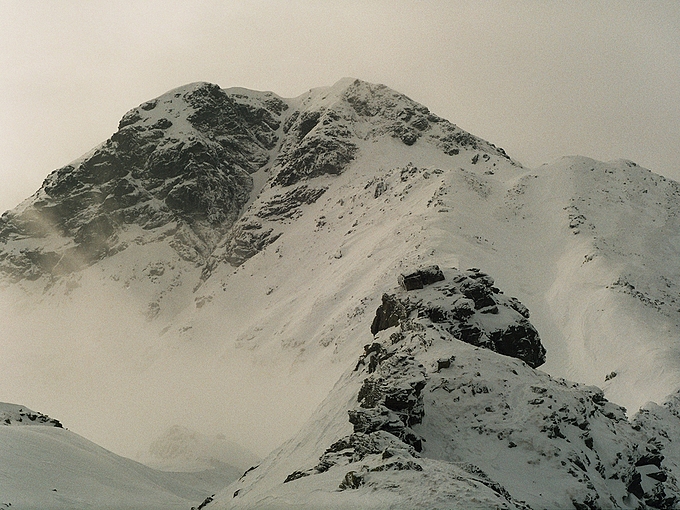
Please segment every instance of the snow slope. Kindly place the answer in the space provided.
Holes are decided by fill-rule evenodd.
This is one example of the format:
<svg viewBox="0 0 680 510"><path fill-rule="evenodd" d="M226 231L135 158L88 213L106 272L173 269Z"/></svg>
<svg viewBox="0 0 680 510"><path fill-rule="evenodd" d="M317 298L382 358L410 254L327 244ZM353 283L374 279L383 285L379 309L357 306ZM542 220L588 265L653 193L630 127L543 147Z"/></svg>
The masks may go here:
<svg viewBox="0 0 680 510"><path fill-rule="evenodd" d="M0 403L0 414L3 422L0 428L0 507L18 509L53 508L140 509L185 509L211 495L218 486L211 473L179 474L157 471L125 458L120 457L73 433L58 426L51 420L22 406Z"/></svg>

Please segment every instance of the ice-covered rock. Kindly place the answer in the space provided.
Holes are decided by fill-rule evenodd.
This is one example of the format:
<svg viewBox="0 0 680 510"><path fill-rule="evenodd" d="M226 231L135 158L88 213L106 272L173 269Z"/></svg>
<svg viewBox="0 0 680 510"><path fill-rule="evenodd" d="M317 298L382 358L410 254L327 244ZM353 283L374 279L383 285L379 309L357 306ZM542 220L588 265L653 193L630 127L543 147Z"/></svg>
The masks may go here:
<svg viewBox="0 0 680 510"><path fill-rule="evenodd" d="M508 298L497 289L491 277L475 268L465 271L451 270L447 281L438 266L432 266L409 273L400 275L398 279L402 292L393 295L384 294L371 328L373 334L395 326L408 327L409 318L413 316L430 319L433 327L444 330L459 339L471 344L488 348L502 354L519 358L534 368L544 364L546 353L537 331L528 320L528 310L515 298Z"/></svg>
<svg viewBox="0 0 680 510"><path fill-rule="evenodd" d="M128 242L124 233L131 224L150 232L165 229L164 236L175 245L182 256L196 263L202 262L237 218L253 191L252 174L268 163L270 151L278 141L279 117L288 106L273 94L243 95L227 92L212 84L198 83L173 90L128 112L121 120L117 132L107 141L82 158L50 174L39 191L16 209L4 214L0 223L0 239L3 243L0 259L0 271L14 280L64 274L79 270L104 257L126 249Z"/></svg>
<svg viewBox="0 0 680 510"><path fill-rule="evenodd" d="M279 508L293 508L287 497L294 490L296 507L331 506L335 508L353 508L359 496L364 508L375 508L389 499L391 507L468 508L470 493L483 508L674 508L680 501L677 473L676 450L673 441L679 422L674 398L662 408L652 405L631 422L622 408L608 401L600 389L552 378L521 361L522 351L511 357L499 355L490 343L486 348L472 347L454 337L443 309L434 319L429 311L438 293L452 295L476 282L493 287L493 279L477 269L466 271L446 270L446 279L421 290L401 291L414 299L403 304L404 312L396 323L376 332L374 342L365 346L354 371L338 385L312 419L295 438L216 498L216 508L247 508L267 503ZM347 388L357 388L354 405L347 410L353 432L332 442L309 467L299 466L282 479L274 478L291 463L286 461L292 450L319 451L319 438L328 438L340 416L327 411L342 404ZM435 482L443 471L468 486L468 492L449 492L446 485ZM497 290L479 293L480 300L492 295L501 308L520 307ZM490 338L487 328L499 326L480 319L481 333ZM525 316L514 309L512 317L527 324ZM489 503L490 492L497 499Z"/></svg>

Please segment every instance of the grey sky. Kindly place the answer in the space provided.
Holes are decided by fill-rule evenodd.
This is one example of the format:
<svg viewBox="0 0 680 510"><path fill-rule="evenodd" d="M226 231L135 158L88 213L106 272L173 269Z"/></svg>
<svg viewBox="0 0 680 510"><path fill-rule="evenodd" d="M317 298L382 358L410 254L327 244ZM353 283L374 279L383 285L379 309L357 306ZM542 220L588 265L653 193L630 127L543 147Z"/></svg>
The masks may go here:
<svg viewBox="0 0 680 510"><path fill-rule="evenodd" d="M413 98L459 126L506 149L511 156L532 167L563 155L580 154L603 160L628 158L658 173L680 180L680 1L587 1L579 2L426 0L244 1L28 1L0 0L0 210L11 208L35 191L50 171L63 166L109 137L116 129L118 121L127 110L170 89L192 81L211 81L223 87L239 86L273 91L285 97L297 96L312 87L330 85L345 75L385 84Z"/></svg>

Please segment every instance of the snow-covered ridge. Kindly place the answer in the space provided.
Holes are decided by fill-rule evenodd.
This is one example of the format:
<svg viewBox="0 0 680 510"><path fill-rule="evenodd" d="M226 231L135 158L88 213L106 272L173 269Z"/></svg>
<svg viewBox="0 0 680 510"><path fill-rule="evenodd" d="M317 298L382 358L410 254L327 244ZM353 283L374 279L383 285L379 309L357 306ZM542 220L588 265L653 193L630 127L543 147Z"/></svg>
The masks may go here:
<svg viewBox="0 0 680 510"><path fill-rule="evenodd" d="M226 471L194 473L171 473L154 470L131 460L118 456L63 428L57 421L18 405L0 403L0 416L4 419L0 431L0 509L25 509L45 508L56 509L91 508L106 509L185 509L205 499L229 481L239 476Z"/></svg>
<svg viewBox="0 0 680 510"><path fill-rule="evenodd" d="M409 311L383 303L376 312L374 343L365 346L356 366L348 370L312 418L295 438L216 497L214 508L356 508L502 508L509 509L558 508L674 508L680 497L674 435L680 423L675 405L646 410L631 423L622 408L607 401L601 390L550 377L518 360L467 345L453 336L449 321L460 320L460 299L452 294L446 306L438 297L447 284L433 282L423 290L401 291L400 298L420 303ZM487 310L480 325L490 338L500 319L510 331L513 322ZM339 426L343 409L348 413L351 430ZM466 277L454 269L445 272L454 282ZM522 357L521 347L509 355ZM490 277L478 274L477 281Z"/></svg>
<svg viewBox="0 0 680 510"><path fill-rule="evenodd" d="M0 224L0 239L13 242L1 250L0 271L13 280L68 274L144 241L167 238L181 257L195 263L203 262L249 204L259 195L265 180L270 180L269 190L298 184L321 175L338 174L356 157L362 141L393 137L410 147L419 140L453 156L466 147L507 158L504 152L430 113L425 107L384 86L346 79L327 89L316 89L293 100L284 100L274 94L236 88L223 90L216 85L200 82L178 88L125 113L114 136L90 154L50 174L39 191L15 210L5 213ZM148 231L143 240L126 232L136 225ZM257 235L256 250L274 238L262 232ZM238 244L243 223L234 235Z"/></svg>
<svg viewBox="0 0 680 510"><path fill-rule="evenodd" d="M0 402L0 425L6 426L15 425L40 425L61 428L63 427L59 421L41 413L37 413L23 406L8 403Z"/></svg>

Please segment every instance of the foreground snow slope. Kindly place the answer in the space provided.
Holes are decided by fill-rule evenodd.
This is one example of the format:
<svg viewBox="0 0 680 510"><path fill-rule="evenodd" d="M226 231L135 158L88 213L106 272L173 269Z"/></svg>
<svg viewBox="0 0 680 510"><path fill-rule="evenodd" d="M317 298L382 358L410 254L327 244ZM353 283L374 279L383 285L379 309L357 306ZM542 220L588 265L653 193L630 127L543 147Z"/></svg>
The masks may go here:
<svg viewBox="0 0 680 510"><path fill-rule="evenodd" d="M22 406L0 403L0 416L2 420L0 427L0 507L16 509L57 508L130 509L187 509L194 503L202 501L218 487L210 474L179 474L156 471L133 461L118 456L63 428L55 421Z"/></svg>
<svg viewBox="0 0 680 510"><path fill-rule="evenodd" d="M677 454L677 432L680 425L676 396L664 407L652 405L630 422L623 408L608 401L600 389L553 378L521 361L464 343L453 336L472 313L473 322L493 338L496 327L509 333L525 322L511 307L526 311L515 303L496 296L486 308L479 305L492 294L477 291L472 312L459 292L470 280L489 281L487 276L474 271L447 270L446 281L408 292L396 291L396 300L384 300L377 315L399 318L382 324L374 338L369 330L362 332L366 347L301 431L262 463L218 495L208 508L500 508L511 509L566 508L676 508L680 500ZM535 360L519 343L507 353Z"/></svg>
<svg viewBox="0 0 680 510"><path fill-rule="evenodd" d="M402 269L433 261L444 267L478 267L493 275L499 286L525 303L548 351L544 369L552 375L603 386L609 397L633 411L650 399L659 402L679 387L677 275L677 185L629 162L604 163L574 156L529 171L496 147L465 132L390 88L344 79L332 87L316 89L290 100L272 94L198 84L182 87L130 111L116 135L91 154L52 174L38 194L4 216L0 228L0 269L5 276L0 299L3 321L0 363L5 398L26 402L68 422L74 430L119 453L135 457L170 426L185 424L205 435L221 434L263 455L294 434L354 362L381 296Z"/></svg>

